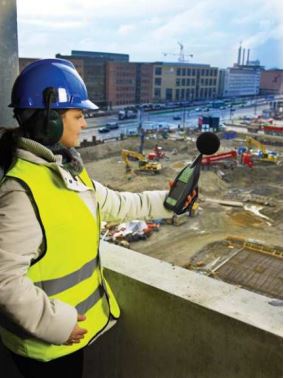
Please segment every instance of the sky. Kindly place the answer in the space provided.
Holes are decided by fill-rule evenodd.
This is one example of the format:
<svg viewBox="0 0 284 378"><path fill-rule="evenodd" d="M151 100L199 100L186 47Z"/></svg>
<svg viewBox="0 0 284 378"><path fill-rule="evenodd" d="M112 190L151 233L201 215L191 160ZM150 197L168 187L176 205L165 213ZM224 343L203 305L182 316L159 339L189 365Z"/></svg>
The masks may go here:
<svg viewBox="0 0 284 378"><path fill-rule="evenodd" d="M250 49L250 60L259 59L264 68L283 68L282 0L115 0L17 0L19 57L45 58L54 57L57 52L69 56L72 50L80 50L110 52L130 54L130 61L143 62L159 61L172 62L178 61L181 43L183 47L185 58L188 62L208 64L221 68L232 66L237 60L237 51L241 41L243 48Z"/></svg>

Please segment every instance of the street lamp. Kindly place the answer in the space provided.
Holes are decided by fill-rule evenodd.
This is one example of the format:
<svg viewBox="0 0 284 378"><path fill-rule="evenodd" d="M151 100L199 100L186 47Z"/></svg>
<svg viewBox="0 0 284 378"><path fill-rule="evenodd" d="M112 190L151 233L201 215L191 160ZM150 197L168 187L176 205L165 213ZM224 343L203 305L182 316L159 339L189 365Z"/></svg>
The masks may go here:
<svg viewBox="0 0 284 378"><path fill-rule="evenodd" d="M143 154L144 147L145 131L143 127L141 127L139 131L140 139L139 153Z"/></svg>
<svg viewBox="0 0 284 378"><path fill-rule="evenodd" d="M139 106L138 113L138 132L142 129L143 123L143 119L144 113L142 108L140 107Z"/></svg>
<svg viewBox="0 0 284 378"><path fill-rule="evenodd" d="M257 97L255 94L254 101L254 112L255 116L257 112L257 101L256 97Z"/></svg>
<svg viewBox="0 0 284 378"><path fill-rule="evenodd" d="M232 118L232 112L233 114L232 104L230 107L230 121Z"/></svg>
<svg viewBox="0 0 284 378"><path fill-rule="evenodd" d="M185 123L186 115L185 108L185 104L183 104L183 130L185 130Z"/></svg>

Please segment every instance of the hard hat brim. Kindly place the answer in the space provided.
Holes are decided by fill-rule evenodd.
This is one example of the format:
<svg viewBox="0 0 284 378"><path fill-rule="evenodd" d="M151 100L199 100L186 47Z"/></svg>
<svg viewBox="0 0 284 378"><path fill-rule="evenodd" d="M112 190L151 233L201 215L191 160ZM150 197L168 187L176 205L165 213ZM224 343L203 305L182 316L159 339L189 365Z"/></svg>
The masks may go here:
<svg viewBox="0 0 284 378"><path fill-rule="evenodd" d="M91 101L89 100L84 100L79 103L75 104L73 104L71 103L68 108L79 108L83 110L96 110L100 108Z"/></svg>
<svg viewBox="0 0 284 378"><path fill-rule="evenodd" d="M83 100L79 102L73 102L75 103L69 102L63 103L51 104L50 108L55 110L58 109L73 109L92 110L97 110L100 108L99 107L89 100ZM20 108L24 109L27 108L41 109L45 109L45 107L44 106L40 107L33 106L32 104L22 104L22 106L16 106L13 104L9 104L8 107L15 108Z"/></svg>

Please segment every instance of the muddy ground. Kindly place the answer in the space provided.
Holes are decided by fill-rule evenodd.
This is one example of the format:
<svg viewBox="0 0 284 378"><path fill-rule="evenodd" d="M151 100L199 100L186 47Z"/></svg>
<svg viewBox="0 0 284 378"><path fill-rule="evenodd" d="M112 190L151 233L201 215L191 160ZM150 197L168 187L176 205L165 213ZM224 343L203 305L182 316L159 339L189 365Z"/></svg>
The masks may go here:
<svg viewBox="0 0 284 378"><path fill-rule="evenodd" d="M165 224L160 227L160 231L152 234L146 241L132 242L129 248L180 266L186 266L194 254L213 242L224 240L227 236L233 236L257 240L265 244L271 244L282 246L282 211L283 207L282 198L282 164L278 165L271 163L256 163L252 169L242 165L227 167L222 164L208 170L202 170L199 186L200 196L198 214L179 226ZM146 139L144 146L144 153L149 153L157 142L166 151L167 159L160 160L163 166L161 173L153 176L130 173L126 173L125 164L121 161L120 152L122 148L133 150L139 150L139 139L135 137L120 141L110 142L80 150L89 174L98 181L115 190L138 192L143 190L168 189L168 182L174 178L182 167L195 157L197 153L193 136L193 140L164 140ZM226 150L243 145L242 140L221 140L221 148ZM210 201L211 199L240 201L244 203L243 207L226 206ZM280 147L271 147L270 149L280 153ZM131 161L132 168L138 167L137 162Z"/></svg>

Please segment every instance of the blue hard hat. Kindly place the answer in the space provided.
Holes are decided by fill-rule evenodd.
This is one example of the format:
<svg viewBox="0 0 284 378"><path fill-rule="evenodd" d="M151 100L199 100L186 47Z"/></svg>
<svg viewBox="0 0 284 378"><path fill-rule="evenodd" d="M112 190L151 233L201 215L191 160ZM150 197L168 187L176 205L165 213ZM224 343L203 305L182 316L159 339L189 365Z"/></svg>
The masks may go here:
<svg viewBox="0 0 284 378"><path fill-rule="evenodd" d="M15 81L12 91L10 107L21 109L42 109L46 108L44 96L44 92L47 88L51 88L55 90L56 95L49 107L52 109L87 109L94 110L99 108L88 99L88 95L86 87L82 79L79 75L74 66L70 61L62 59L43 59L34 62L27 66L20 74Z"/></svg>

